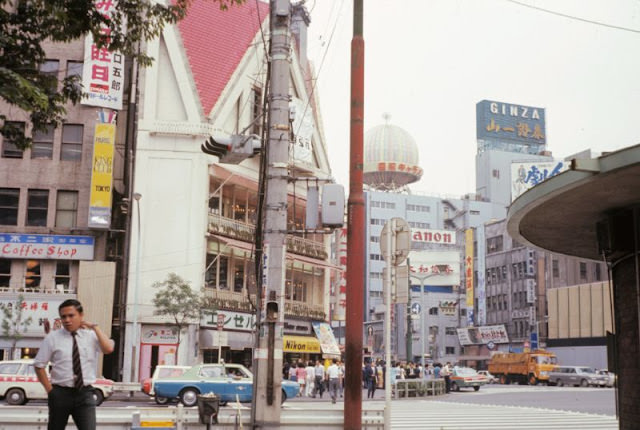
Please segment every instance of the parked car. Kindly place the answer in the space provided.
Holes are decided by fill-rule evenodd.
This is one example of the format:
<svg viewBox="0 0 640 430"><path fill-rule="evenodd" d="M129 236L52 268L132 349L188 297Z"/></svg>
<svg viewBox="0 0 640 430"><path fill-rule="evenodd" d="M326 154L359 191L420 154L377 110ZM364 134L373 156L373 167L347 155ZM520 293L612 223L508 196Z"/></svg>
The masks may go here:
<svg viewBox="0 0 640 430"><path fill-rule="evenodd" d="M451 391L460 391L460 388L465 388L472 387L477 392L481 387L487 383L485 376L479 374L475 369L467 367L454 367L450 378L451 382Z"/></svg>
<svg viewBox="0 0 640 430"><path fill-rule="evenodd" d="M194 406L197 402L197 394L215 393L220 399L221 403L228 402L235 402L237 395L240 402L252 402L253 375L247 368L239 364L223 364L199 364L188 369L183 375L156 380L154 386L155 395L171 399L177 398L184 406ZM295 397L299 391L299 383L283 379L282 384L282 402L291 397Z"/></svg>
<svg viewBox="0 0 640 430"><path fill-rule="evenodd" d="M597 374L606 377L606 383L600 386L605 387L613 387L617 385L617 377L615 373L611 372L606 369L600 369L595 371Z"/></svg>
<svg viewBox="0 0 640 430"><path fill-rule="evenodd" d="M154 397L157 404L163 405L169 402L169 398L158 396L155 395L154 385L157 380L173 377L181 376L190 368L189 366L167 365L157 365L154 370L153 374L150 378L146 378L142 381L141 386L142 392L150 396Z"/></svg>
<svg viewBox="0 0 640 430"><path fill-rule="evenodd" d="M608 377L604 375L600 375L592 368L584 366L559 366L549 373L549 384L560 386L566 385L575 386L599 386L606 385Z"/></svg>
<svg viewBox="0 0 640 430"><path fill-rule="evenodd" d="M492 374L487 370L481 370L476 373L485 377L487 381L487 383L493 384L498 382L498 379Z"/></svg>
<svg viewBox="0 0 640 430"><path fill-rule="evenodd" d="M21 405L31 400L38 400L47 399L47 394L44 388L38 380L35 371L32 359L25 359L21 360L0 361L0 397L4 397L8 405ZM94 397L96 401L96 405L100 405L104 400L112 395L114 381L104 378L98 378L93 385L94 389Z"/></svg>

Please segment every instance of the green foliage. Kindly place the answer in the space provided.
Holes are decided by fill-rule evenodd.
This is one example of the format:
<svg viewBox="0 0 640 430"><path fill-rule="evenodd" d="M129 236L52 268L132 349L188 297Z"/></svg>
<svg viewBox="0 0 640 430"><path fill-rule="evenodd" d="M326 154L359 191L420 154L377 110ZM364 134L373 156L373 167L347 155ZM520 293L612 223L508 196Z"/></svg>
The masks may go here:
<svg viewBox="0 0 640 430"><path fill-rule="evenodd" d="M191 320L199 318L202 300L200 294L196 292L191 288L190 283L174 273L169 273L165 281L153 283L153 287L159 289L156 293L152 301L155 307L154 315L171 316L174 325L180 328L188 324Z"/></svg>
<svg viewBox="0 0 640 430"><path fill-rule="evenodd" d="M59 125L66 114L65 103L70 102L74 104L81 100L82 90L77 77L65 78L59 89L55 78L39 71L39 67L46 59L43 42L69 42L83 38L90 32L99 47L105 47L110 51L118 51L131 58L135 58L141 66L149 66L154 59L140 52L140 43L159 37L164 27L175 23L186 16L191 0L175 0L166 5L149 0L117 0L115 10L110 19L103 16L95 7L94 0L0 0L0 97L10 105L18 107L28 113L35 130L45 131L48 124ZM24 136L21 131L6 126L7 117L3 112L0 116L0 134L12 140L20 148L24 149L30 146L32 140ZM218 3L223 10L234 4L241 4L246 0L208 0ZM111 34L107 35L102 28L109 28Z"/></svg>
<svg viewBox="0 0 640 430"><path fill-rule="evenodd" d="M15 302L7 304L0 304L0 310L2 311L3 317L1 326L2 330L2 336L12 341L12 350L15 349L17 343L23 336L32 320L32 317L24 318L24 309L22 305L24 298L21 294Z"/></svg>

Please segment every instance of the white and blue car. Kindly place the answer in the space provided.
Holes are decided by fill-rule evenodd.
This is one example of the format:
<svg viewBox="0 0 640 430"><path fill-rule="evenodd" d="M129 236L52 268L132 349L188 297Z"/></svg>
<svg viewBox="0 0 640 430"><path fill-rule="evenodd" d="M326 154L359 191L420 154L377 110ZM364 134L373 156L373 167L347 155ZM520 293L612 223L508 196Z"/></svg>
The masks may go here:
<svg viewBox="0 0 640 430"><path fill-rule="evenodd" d="M237 395L240 402L248 403L252 401L253 375L247 368L239 364L226 364L200 364L192 367L180 376L158 379L154 385L155 395L171 399L177 398L184 406L196 406L198 394L204 394L215 393L219 398L222 405L228 402L235 402ZM294 397L299 393L300 385L295 381L282 380L282 403L289 397Z"/></svg>

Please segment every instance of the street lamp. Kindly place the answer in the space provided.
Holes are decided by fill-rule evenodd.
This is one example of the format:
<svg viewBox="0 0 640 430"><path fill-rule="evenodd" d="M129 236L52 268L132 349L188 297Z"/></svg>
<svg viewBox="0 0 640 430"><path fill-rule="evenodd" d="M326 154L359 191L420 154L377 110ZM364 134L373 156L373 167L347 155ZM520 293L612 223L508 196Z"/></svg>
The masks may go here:
<svg viewBox="0 0 640 430"><path fill-rule="evenodd" d="M138 335L138 297L140 273L141 232L140 205L139 203L142 196L141 194L136 192L132 194L136 202L137 214L137 233L136 256L136 267L134 287L134 298L132 314L133 331L132 340L132 358L131 379L133 383L138 380L138 376L139 360L137 355L139 342Z"/></svg>

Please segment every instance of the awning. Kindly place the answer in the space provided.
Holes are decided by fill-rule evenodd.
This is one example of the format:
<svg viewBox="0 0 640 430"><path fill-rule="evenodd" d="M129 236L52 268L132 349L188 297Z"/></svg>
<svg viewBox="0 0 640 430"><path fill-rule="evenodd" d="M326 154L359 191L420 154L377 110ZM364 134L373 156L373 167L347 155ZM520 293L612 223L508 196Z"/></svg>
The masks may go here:
<svg viewBox="0 0 640 430"><path fill-rule="evenodd" d="M209 234L208 239L216 241L225 244L225 245L240 249L247 251L252 251L254 248L254 244L252 243L242 241L226 237L213 234Z"/></svg>
<svg viewBox="0 0 640 430"><path fill-rule="evenodd" d="M223 347L228 347L233 350L242 350L246 348L253 348L254 346L255 338L252 332L237 332L225 331L224 342ZM201 329L199 333L200 349L211 349L220 347L215 340L217 330L213 329Z"/></svg>
<svg viewBox="0 0 640 430"><path fill-rule="evenodd" d="M286 352L309 353L318 354L322 352L320 345L320 343L316 337L308 336L284 335L283 338L283 351Z"/></svg>
<svg viewBox="0 0 640 430"><path fill-rule="evenodd" d="M342 267L334 265L323 260L320 260L309 257L296 254L287 253L286 260L298 261L303 263L325 268L336 270L342 270Z"/></svg>

